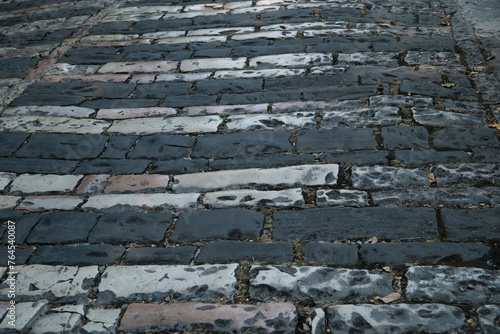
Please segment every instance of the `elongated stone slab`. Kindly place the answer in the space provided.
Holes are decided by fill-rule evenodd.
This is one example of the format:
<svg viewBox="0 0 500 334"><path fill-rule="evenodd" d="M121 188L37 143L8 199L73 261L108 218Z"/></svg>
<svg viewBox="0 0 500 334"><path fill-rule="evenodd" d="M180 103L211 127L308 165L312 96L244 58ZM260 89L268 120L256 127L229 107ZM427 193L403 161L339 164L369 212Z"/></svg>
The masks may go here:
<svg viewBox="0 0 500 334"><path fill-rule="evenodd" d="M392 95L380 95L376 96L370 97L370 106L376 107L387 106L419 107L423 107L432 108L433 106L433 99L431 98L414 96Z"/></svg>
<svg viewBox="0 0 500 334"><path fill-rule="evenodd" d="M376 296L385 296L393 292L392 283L392 278L387 274L366 270L337 269L322 267L296 267L268 266L252 266L250 274L258 274L250 280L250 297L260 301L278 301L284 299L288 301L320 303L367 302Z"/></svg>
<svg viewBox="0 0 500 334"><path fill-rule="evenodd" d="M406 291L406 296L408 300L416 302L427 301L435 301L445 303L463 303L477 305L482 305L488 303L500 303L500 271L496 270L486 270L477 268L438 266L430 267L414 267L410 268L406 275L408 279L408 285Z"/></svg>
<svg viewBox="0 0 500 334"><path fill-rule="evenodd" d="M238 266L236 263L226 265L186 266L162 266L158 265L140 266L111 266L103 273L99 287L98 303L107 304L113 302L150 301L180 300L185 301L195 301L214 300L220 298L227 300L232 300L237 282L235 272Z"/></svg>
<svg viewBox="0 0 500 334"><path fill-rule="evenodd" d="M333 57L331 54L315 53L310 53L306 54L302 53L303 54L282 54L278 57L274 55L268 56L262 56L251 58L249 64L250 68L265 68L288 67L304 67L324 65L333 65Z"/></svg>
<svg viewBox="0 0 500 334"><path fill-rule="evenodd" d="M315 113L292 113L294 114L278 115L249 115L233 116L229 117L226 126L229 131L241 131L264 130L271 130L311 128L316 127Z"/></svg>
<svg viewBox="0 0 500 334"><path fill-rule="evenodd" d="M22 332L29 328L31 328L34 321L41 315L47 312L48 304L48 300L40 300L33 302L19 302L15 304L15 321L13 326L8 323L13 320L7 315L0 324L0 330L4 330L8 333L13 332Z"/></svg>
<svg viewBox="0 0 500 334"><path fill-rule="evenodd" d="M232 190L207 193L203 199L203 204L211 208L248 207L301 207L305 205L305 201L302 192L303 191L299 188L276 191L263 191L243 189L244 190Z"/></svg>
<svg viewBox="0 0 500 334"><path fill-rule="evenodd" d="M11 186L11 193L15 194L22 193L66 193L72 191L83 177L83 175L62 175L22 174L14 180Z"/></svg>
<svg viewBox="0 0 500 334"><path fill-rule="evenodd" d="M469 325L467 324L465 315L462 310L457 307L447 305L435 304L410 304L388 305L368 305L341 305L331 306L327 308L328 320L329 327L332 332L347 333L353 332L374 333L387 333L395 330L401 333L423 332L430 333L461 333L467 331Z"/></svg>
<svg viewBox="0 0 500 334"><path fill-rule="evenodd" d="M63 117L22 116L7 116L0 118L0 129L7 130L13 132L39 132L56 133L89 134L99 134L108 129L111 123L103 120L87 119L79 119Z"/></svg>
<svg viewBox="0 0 500 334"><path fill-rule="evenodd" d="M328 129L342 127L355 127L378 126L386 126L399 124L402 120L398 114L399 112L399 108L393 107L387 107L383 108L370 108L347 111L333 111L325 112L321 124L321 128Z"/></svg>
<svg viewBox="0 0 500 334"><path fill-rule="evenodd" d="M16 176L17 175L13 173L1 172L0 173L0 191L4 190L9 184Z"/></svg>
<svg viewBox="0 0 500 334"><path fill-rule="evenodd" d="M86 118L88 118L91 114L95 113L95 109L77 107L71 106L67 107L59 106L22 106L20 107L16 107L10 108L6 110L2 113L2 117L9 116L33 116L56 117Z"/></svg>
<svg viewBox="0 0 500 334"><path fill-rule="evenodd" d="M127 73L125 74L134 73L174 73L178 65L178 61L152 61L150 62L111 62L104 65L100 68L98 72L103 74L106 73Z"/></svg>
<svg viewBox="0 0 500 334"><path fill-rule="evenodd" d="M397 53L373 52L368 52L366 53L352 53L348 54L344 53L338 55L338 65L374 65L390 67L394 67L398 66Z"/></svg>
<svg viewBox="0 0 500 334"><path fill-rule="evenodd" d="M132 108L110 109L100 109L95 117L98 119L125 119L129 118L152 117L160 117L173 116L177 113L175 109L171 108L156 108Z"/></svg>
<svg viewBox="0 0 500 334"><path fill-rule="evenodd" d="M158 209L165 210L188 209L196 208L198 198L200 194L187 193L185 194L161 194L126 194L100 195L90 196L87 202L81 208L85 210L112 211L124 211L147 210Z"/></svg>
<svg viewBox="0 0 500 334"><path fill-rule="evenodd" d="M306 69L264 69L260 70L224 70L216 71L214 75L214 79L221 79L254 78L276 78L283 77L300 76L306 74Z"/></svg>
<svg viewBox="0 0 500 334"><path fill-rule="evenodd" d="M338 205L347 206L357 206L355 207L367 206L369 205L368 198L368 193L361 191L341 189L326 189L324 190L318 190L316 194L317 198L317 204L320 206L334 206Z"/></svg>
<svg viewBox="0 0 500 334"><path fill-rule="evenodd" d="M112 133L129 134L137 134L142 135L146 134L169 133L184 133L207 132L216 132L218 127L222 121L218 116L200 116L196 117L175 117L159 118L157 117L120 120L115 121L108 131Z"/></svg>
<svg viewBox="0 0 500 334"><path fill-rule="evenodd" d="M257 168L241 170L219 171L175 176L173 188L175 192L190 192L194 191L201 192L212 190L245 187L249 187L266 188L275 186L280 187L294 187L302 185L336 185L339 168L338 164L330 164L328 165L308 165L278 168L272 169L257 169Z"/></svg>
<svg viewBox="0 0 500 334"><path fill-rule="evenodd" d="M352 180L354 188L363 189L391 189L417 187L425 187L429 186L428 175L426 171L418 169L407 169L395 167L381 166L375 166L371 167L354 167L352 170Z"/></svg>
<svg viewBox="0 0 500 334"><path fill-rule="evenodd" d="M16 287L16 297L26 301L34 301L42 299L46 299L50 301L67 302L72 302L77 301L88 296L93 287L95 279L98 273L98 266L78 267L57 266L35 265L28 265L20 267L16 267L14 272L17 272ZM8 280L0 285L0 298L6 299L8 294L9 287Z"/></svg>
<svg viewBox="0 0 500 334"><path fill-rule="evenodd" d="M179 69L183 72L189 72L203 70L233 69L243 69L245 65L246 58L243 57L234 59L230 58L223 58L201 59L187 59L182 61Z"/></svg>
<svg viewBox="0 0 500 334"><path fill-rule="evenodd" d="M297 325L297 313L294 305L290 303L269 303L258 305L246 305L242 304L230 305L199 303L191 302L162 305L148 304L133 304L129 305L121 321L120 329L129 332L142 332L153 329L166 330L189 330L189 329L209 326L211 330L218 332L245 333L249 331L256 333L269 333L273 332L294 333Z"/></svg>
<svg viewBox="0 0 500 334"><path fill-rule="evenodd" d="M412 108L413 114L414 119L419 123L425 126L442 127L459 127L463 128L480 127L486 127L486 122L484 118L477 117L475 116L440 110L425 108Z"/></svg>
<svg viewBox="0 0 500 334"><path fill-rule="evenodd" d="M73 210L80 204L84 201L84 197L73 196L67 195L54 195L52 196L29 196L25 197L23 201L16 208L17 211L30 212L44 211L57 210Z"/></svg>
<svg viewBox="0 0 500 334"><path fill-rule="evenodd" d="M500 164L469 164L447 165L439 165L434 172L434 175L438 186L466 185L471 186L481 186L486 184L491 185L500 185Z"/></svg>

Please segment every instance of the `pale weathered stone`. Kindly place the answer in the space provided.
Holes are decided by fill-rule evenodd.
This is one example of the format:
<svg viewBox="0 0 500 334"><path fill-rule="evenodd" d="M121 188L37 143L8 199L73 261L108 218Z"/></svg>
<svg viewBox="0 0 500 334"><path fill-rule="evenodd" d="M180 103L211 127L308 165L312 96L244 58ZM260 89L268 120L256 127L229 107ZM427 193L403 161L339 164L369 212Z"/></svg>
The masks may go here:
<svg viewBox="0 0 500 334"><path fill-rule="evenodd" d="M333 62L333 57L331 54L321 53L310 53L302 54L296 53L298 54L281 54L278 58L276 55L268 56L262 56L251 58L249 64L251 68L265 68L288 67L305 67L323 65L331 65Z"/></svg>
<svg viewBox="0 0 500 334"><path fill-rule="evenodd" d="M80 204L84 201L83 197L72 196L66 195L54 195L52 196L29 196L25 197L23 201L16 208L17 211L35 212L39 211L62 210L73 210Z"/></svg>
<svg viewBox="0 0 500 334"><path fill-rule="evenodd" d="M62 305L64 306L53 308L51 308L51 312L74 313L75 313L85 316L85 309L84 305Z"/></svg>
<svg viewBox="0 0 500 334"><path fill-rule="evenodd" d="M87 202L82 207L82 209L87 210L112 211L124 211L147 210L158 209L165 210L188 209L196 208L197 200L200 194L194 194L190 193L182 194L162 194L124 194L100 195L90 196Z"/></svg>
<svg viewBox="0 0 500 334"><path fill-rule="evenodd" d="M357 100L350 100L348 101L331 101L327 102L323 101L300 101L286 102L274 103L272 106L272 113L285 113L296 112L303 111L301 112L314 111L343 110L349 110L360 107L364 102Z"/></svg>
<svg viewBox="0 0 500 334"><path fill-rule="evenodd" d="M326 315L322 308L316 308L313 313L313 316L311 322L311 334L322 334L326 332Z"/></svg>
<svg viewBox="0 0 500 334"><path fill-rule="evenodd" d="M450 52L429 52L413 51L409 51L406 57L405 56L405 61L410 65L426 64L437 65L441 65L460 64L460 58L459 54L454 53Z"/></svg>
<svg viewBox="0 0 500 334"><path fill-rule="evenodd" d="M379 95L370 97L370 106L376 107L387 106L417 107L421 107L432 108L434 104L432 98L412 96L394 95Z"/></svg>
<svg viewBox="0 0 500 334"><path fill-rule="evenodd" d="M242 187L255 187L259 188L278 187L294 187L302 185L316 186L321 185L336 185L339 168L338 164L330 164L328 165L308 165L287 167L271 169L259 169L255 168L251 169L209 172L175 176L173 188L175 192L189 192L194 191L201 192L220 189L226 189Z"/></svg>
<svg viewBox="0 0 500 334"><path fill-rule="evenodd" d="M262 31L277 30L295 30L316 29L325 28L323 29L334 28L346 28L348 23L344 21L345 22L317 22L295 23L285 23L263 26L259 29Z"/></svg>
<svg viewBox="0 0 500 334"><path fill-rule="evenodd" d="M82 118L88 118L91 114L95 113L95 109L77 107L71 106L66 107L64 106L22 106L20 107L16 107L5 110L2 116L46 116L59 117Z"/></svg>
<svg viewBox="0 0 500 334"><path fill-rule="evenodd" d="M454 333L456 334L466 332L469 326L466 321L466 317L462 310L457 307L438 304L410 304L388 305L338 305L327 307L328 319L328 326L333 333L363 332L364 333L387 333L395 331L402 333L422 332L429 333Z"/></svg>
<svg viewBox="0 0 500 334"><path fill-rule="evenodd" d="M184 73L166 74L162 74L157 76L155 82L161 82L178 81L189 82L203 80L207 79L213 74L210 72L197 72L195 73Z"/></svg>
<svg viewBox="0 0 500 334"><path fill-rule="evenodd" d="M376 65L381 66L394 67L398 66L397 53L375 52L369 52L367 53L353 53L347 54L343 53L338 55L338 64L343 65Z"/></svg>
<svg viewBox="0 0 500 334"><path fill-rule="evenodd" d="M22 193L26 194L35 193L66 193L72 191L83 177L83 175L63 175L21 174L12 182L11 189L11 193L15 194Z"/></svg>
<svg viewBox="0 0 500 334"><path fill-rule="evenodd" d="M0 191L4 190L9 184L16 176L17 175L13 173L1 172L0 173Z"/></svg>
<svg viewBox="0 0 500 334"><path fill-rule="evenodd" d="M202 106L188 107L182 108L182 113L188 116L211 115L229 115L242 114L263 113L267 113L268 104L249 104L247 105L230 105L208 106Z"/></svg>
<svg viewBox="0 0 500 334"><path fill-rule="evenodd" d="M324 190L317 190L317 204L320 206L335 206L339 205L346 206L357 206L355 207L367 206L369 205L368 198L368 193L361 191L341 189L328 189Z"/></svg>
<svg viewBox="0 0 500 334"><path fill-rule="evenodd" d="M160 117L173 116L177 113L175 109L171 108L162 108L156 107L154 108L134 108L112 109L100 109L95 117L98 119L126 119L131 118L154 117Z"/></svg>
<svg viewBox="0 0 500 334"><path fill-rule="evenodd" d="M12 209L16 207L18 202L22 199L22 197L5 195L0 195L0 210L5 210Z"/></svg>
<svg viewBox="0 0 500 334"><path fill-rule="evenodd" d="M412 187L426 187L430 186L428 179L428 174L425 170L415 169L408 169L395 167L381 166L371 166L369 167L353 167L352 172L352 180L354 188L363 189L394 189Z"/></svg>
<svg viewBox="0 0 500 334"><path fill-rule="evenodd" d="M114 333L117 324L120 318L121 309L112 309L96 308L92 308L87 311L86 317L90 322L82 327L84 333L105 334Z"/></svg>
<svg viewBox="0 0 500 334"><path fill-rule="evenodd" d="M480 326L485 333L500 333L500 305L485 305L480 307L477 311L478 317L479 315L479 320Z"/></svg>
<svg viewBox="0 0 500 334"><path fill-rule="evenodd" d="M211 208L245 207L301 207L305 205L305 201L300 188L277 191L266 191L250 190L246 189L242 190L232 190L208 193L204 195L203 204L204 204Z"/></svg>
<svg viewBox="0 0 500 334"><path fill-rule="evenodd" d="M383 108L370 108L347 111L329 111L324 113L320 128L328 129L342 127L357 127L398 125L402 120L398 114L399 112L399 108L391 107L387 107Z"/></svg>
<svg viewBox="0 0 500 334"><path fill-rule="evenodd" d="M374 271L353 269L337 269L322 267L298 267L264 266L253 266L250 273L257 275L250 280L250 297L260 301L278 301L282 299L299 302L312 302L317 304L326 303L354 303L371 301L376 296L385 296L393 292L392 283L392 278L387 274Z"/></svg>
<svg viewBox="0 0 500 334"><path fill-rule="evenodd" d="M13 132L36 132L59 133L95 134L99 134L108 129L111 124L107 121L91 119L79 119L64 117L53 117L31 116L7 116L0 118L0 128L4 129L8 129Z"/></svg>
<svg viewBox="0 0 500 334"><path fill-rule="evenodd" d="M205 133L216 132L219 126L222 122L222 118L215 116L201 116L197 117L172 117L162 118L158 117L129 119L113 121L113 125L107 130L112 133L129 134L137 134L142 135L146 134L169 133L196 133L201 132Z"/></svg>
<svg viewBox="0 0 500 334"><path fill-rule="evenodd" d="M75 331L81 323L83 319L81 315L73 313L52 313L43 316L40 318L33 324L33 328L30 333L36 334L57 333L70 333Z"/></svg>
<svg viewBox="0 0 500 334"><path fill-rule="evenodd" d="M111 62L104 65L99 69L99 73L160 73L170 73L175 72L178 65L178 61L152 61L148 62Z"/></svg>
<svg viewBox="0 0 500 334"><path fill-rule="evenodd" d="M157 265L141 266L114 266L108 267L102 276L99 286L99 293L98 302L105 304L112 302L151 301L179 300L186 301L214 300L220 298L231 301L235 292L236 280L235 270L239 267L236 263L227 265L187 266L161 266Z"/></svg>
<svg viewBox="0 0 500 334"><path fill-rule="evenodd" d="M477 117L475 116L440 110L425 108L412 108L413 114L415 121L425 126L442 127L459 127L463 128L474 127L486 127L486 122L484 118Z"/></svg>
<svg viewBox="0 0 500 334"><path fill-rule="evenodd" d="M248 115L232 116L228 118L226 126L228 131L241 131L264 130L271 130L313 128L316 126L315 113L311 112L309 113L294 113L283 115Z"/></svg>
<svg viewBox="0 0 500 334"><path fill-rule="evenodd" d="M10 325L9 322L13 320L8 313L0 324L0 330L14 330L20 332L32 327L33 322L41 315L47 312L48 304L48 300L41 300L34 302L17 302L14 307L16 308L14 317L15 321L15 326Z"/></svg>
<svg viewBox="0 0 500 334"><path fill-rule="evenodd" d="M187 59L182 61L180 67L180 71L187 72L203 70L229 69L243 69L245 65L246 58L242 57L237 59L229 58L222 58L200 59Z"/></svg>
<svg viewBox="0 0 500 334"><path fill-rule="evenodd" d="M226 42L227 38L228 37L218 36L192 36L188 37L180 37L172 38L158 39L155 44L178 44L199 43L203 43L218 42L222 43ZM186 16L194 16L196 15L192 15L186 14Z"/></svg>
<svg viewBox="0 0 500 334"><path fill-rule="evenodd" d="M277 78L282 77L301 76L306 73L306 69L264 69L260 70L239 70L227 71L229 70L221 71L216 71L213 78L216 79L256 78Z"/></svg>
<svg viewBox="0 0 500 334"><path fill-rule="evenodd" d="M161 305L149 304L132 304L128 306L123 318L119 329L130 332L144 332L152 329L167 330L187 330L206 326L210 326L210 331L229 333L245 333L249 331L253 333L294 333L297 323L297 313L294 305L290 303L268 303L257 305L250 305L240 304L230 305L199 303L192 302Z"/></svg>
<svg viewBox="0 0 500 334"><path fill-rule="evenodd" d="M202 29L192 30L188 31L187 35L188 37L195 36L199 36L222 35L227 35L240 34L252 32L254 31L254 27L231 27L233 28Z"/></svg>
<svg viewBox="0 0 500 334"><path fill-rule="evenodd" d="M56 63L47 71L46 76L55 75L76 75L74 74L83 75L91 75L97 72L100 66L98 65L78 65L63 63Z"/></svg>
<svg viewBox="0 0 500 334"><path fill-rule="evenodd" d="M174 38L181 37L185 36L186 32L184 31L161 31L159 32L146 33L141 36L147 39L157 39Z"/></svg>
<svg viewBox="0 0 500 334"><path fill-rule="evenodd" d="M445 303L464 303L476 305L482 305L488 303L500 303L500 271L496 270L488 270L476 268L439 266L433 266L429 267L414 267L410 268L406 275L408 279L408 285L406 291L406 297L412 302L433 301Z"/></svg>
<svg viewBox="0 0 500 334"><path fill-rule="evenodd" d="M17 273L16 288L17 288L16 297L23 300L32 301L43 299L48 299L49 301L68 302L72 302L77 301L88 296L93 287L95 279L98 273L97 266L79 267L57 266L35 265L27 265L14 268ZM8 288L8 284L5 282L0 285L0 296L7 299Z"/></svg>
<svg viewBox="0 0 500 334"><path fill-rule="evenodd" d="M294 38L298 35L298 31L263 31L261 32L257 32L244 34L236 35L231 36L231 39L237 41L256 39L264 38L273 39L277 39Z"/></svg>

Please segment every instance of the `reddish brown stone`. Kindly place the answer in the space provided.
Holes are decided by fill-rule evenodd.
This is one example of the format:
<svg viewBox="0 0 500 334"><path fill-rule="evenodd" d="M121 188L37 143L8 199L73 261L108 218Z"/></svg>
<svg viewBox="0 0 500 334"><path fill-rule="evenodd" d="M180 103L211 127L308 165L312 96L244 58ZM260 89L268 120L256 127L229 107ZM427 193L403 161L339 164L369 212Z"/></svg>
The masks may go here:
<svg viewBox="0 0 500 334"><path fill-rule="evenodd" d="M145 174L143 175L123 175L113 176L109 178L108 185L104 190L104 193L122 193L145 192L151 192L157 190L164 191L167 186L169 182L169 175L153 174Z"/></svg>
<svg viewBox="0 0 500 334"><path fill-rule="evenodd" d="M106 185L110 175L106 174L100 174L96 175L89 175L85 176L76 191L77 194L101 194L103 191Z"/></svg>

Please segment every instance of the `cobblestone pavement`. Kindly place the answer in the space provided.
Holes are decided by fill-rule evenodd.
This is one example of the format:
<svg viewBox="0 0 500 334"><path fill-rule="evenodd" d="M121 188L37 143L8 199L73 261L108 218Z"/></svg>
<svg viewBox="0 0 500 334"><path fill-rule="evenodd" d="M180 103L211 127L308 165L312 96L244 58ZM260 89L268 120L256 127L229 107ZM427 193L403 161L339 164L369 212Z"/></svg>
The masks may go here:
<svg viewBox="0 0 500 334"><path fill-rule="evenodd" d="M0 4L0 232L1 239L0 333L197 333L218 332L265 333L500 333L500 148L498 119L500 107L498 2L489 0L295 0L217 1L104 0L3 0Z"/></svg>

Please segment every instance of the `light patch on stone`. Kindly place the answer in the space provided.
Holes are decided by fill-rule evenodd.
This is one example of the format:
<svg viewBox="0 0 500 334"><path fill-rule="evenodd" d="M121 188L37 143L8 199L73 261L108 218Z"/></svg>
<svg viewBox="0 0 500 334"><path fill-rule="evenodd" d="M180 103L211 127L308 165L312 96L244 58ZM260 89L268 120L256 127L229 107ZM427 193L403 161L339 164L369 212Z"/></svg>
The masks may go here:
<svg viewBox="0 0 500 334"><path fill-rule="evenodd" d="M368 193L363 191L350 190L342 189L327 189L323 190L317 190L317 204L320 206L336 206L340 205L345 206L350 206L361 207L369 205L368 198Z"/></svg>
<svg viewBox="0 0 500 334"><path fill-rule="evenodd" d="M429 187L428 172L422 169L408 169L396 167L380 166L368 166L366 167L353 167L351 176L354 188L361 189L393 189L413 187Z"/></svg>
<svg viewBox="0 0 500 334"><path fill-rule="evenodd" d="M312 128L316 127L315 112L303 113L294 113L283 115L248 115L232 116L228 118L226 126L228 131L241 131L264 130L298 129L308 128Z"/></svg>
<svg viewBox="0 0 500 334"><path fill-rule="evenodd" d="M162 194L124 194L100 195L90 196L87 202L81 208L85 210L112 211L124 211L147 210L157 209L166 210L189 209L196 208L198 198L200 194L187 193L185 194Z"/></svg>
<svg viewBox="0 0 500 334"><path fill-rule="evenodd" d="M177 69L178 61L145 61L143 62L110 62L104 65L99 69L98 73L128 73L126 74L135 73L172 73Z"/></svg>
<svg viewBox="0 0 500 334"><path fill-rule="evenodd" d="M481 127L487 127L486 119L480 117L452 112L433 109L427 108L412 108L413 113L413 117L417 123L419 123L425 126L438 127L458 127L462 128Z"/></svg>
<svg viewBox="0 0 500 334"><path fill-rule="evenodd" d="M249 33L254 31L254 27L235 27L231 28L227 28L211 29L206 29L190 30L187 34L188 37L197 36L224 35L229 35L238 34Z"/></svg>
<svg viewBox="0 0 500 334"><path fill-rule="evenodd" d="M306 69L263 69L261 70L245 70L223 71L216 71L214 75L214 79L226 79L249 78L274 78L296 76L301 76L306 73Z"/></svg>
<svg viewBox="0 0 500 334"><path fill-rule="evenodd" d="M4 111L2 115L3 117L8 116L43 116L60 117L83 118L88 118L91 114L96 113L94 109L71 106L66 107L64 106L22 106L20 107L16 107L10 108Z"/></svg>
<svg viewBox="0 0 500 334"><path fill-rule="evenodd" d="M91 119L79 119L64 117L53 117L31 116L9 116L0 118L0 128L8 129L13 132L31 132L62 133L85 134L99 134L108 129L111 124L107 121Z"/></svg>
<svg viewBox="0 0 500 334"><path fill-rule="evenodd" d="M180 70L184 72L189 72L203 70L231 69L243 69L246 62L246 58L241 57L236 59L230 58L221 58L199 59L187 59L182 61L180 66Z"/></svg>
<svg viewBox="0 0 500 334"><path fill-rule="evenodd" d="M43 316L37 320L33 325L33 328L30 333L36 334L55 333L67 333L74 332L82 321L83 320L81 315L73 313L52 313Z"/></svg>
<svg viewBox="0 0 500 334"><path fill-rule="evenodd" d="M393 107L387 107L383 108L369 108L345 111L328 111L323 114L323 118L321 124L321 128L328 129L342 127L355 127L378 126L382 126L397 125L402 121L401 116L398 115L399 111L399 108Z"/></svg>
<svg viewBox="0 0 500 334"><path fill-rule="evenodd" d="M218 126L222 123L222 119L217 116L201 116L197 117L170 117L162 118L158 117L140 118L120 120L114 121L112 126L107 130L111 133L144 135L146 134L169 133L178 133L182 134L189 133L212 133L217 132Z"/></svg>
<svg viewBox="0 0 500 334"><path fill-rule="evenodd" d="M276 55L268 56L262 56L251 58L249 64L250 68L264 68L289 67L287 66L296 67L305 67L323 65L332 65L333 61L333 57L331 54L321 53L309 53L305 54L281 54L278 58Z"/></svg>
<svg viewBox="0 0 500 334"><path fill-rule="evenodd" d="M68 175L28 174L22 174L14 180L11 186L11 191L13 194L22 193L26 194L35 193L64 193L71 192L78 183L84 176L82 175Z"/></svg>
<svg viewBox="0 0 500 334"><path fill-rule="evenodd" d="M4 172L0 172L0 191L4 190L9 184L16 176L16 174L12 173Z"/></svg>
<svg viewBox="0 0 500 334"><path fill-rule="evenodd" d="M52 196L31 196L25 197L23 201L16 207L16 211L31 212L45 211L56 210L73 210L80 204L84 201L83 197L72 196L66 195Z"/></svg>
<svg viewBox="0 0 500 334"><path fill-rule="evenodd" d="M203 204L211 208L247 207L302 207L305 205L305 201L302 192L303 191L299 188L276 191L241 190L234 190L206 193L203 199Z"/></svg>
<svg viewBox="0 0 500 334"><path fill-rule="evenodd" d="M0 324L0 330L17 330L18 332L22 332L27 329L32 327L33 322L40 316L47 312L48 306L48 300L41 300L34 302L17 302L15 305L16 309L16 313L15 326L10 325L8 322L12 320L6 316Z"/></svg>

